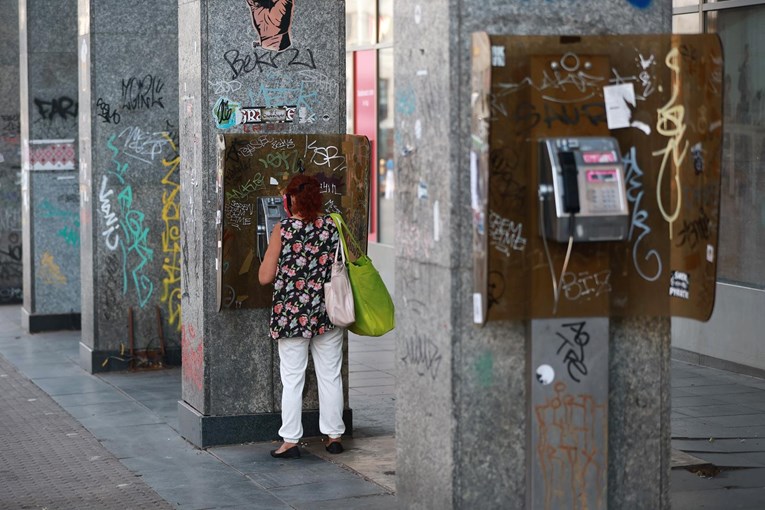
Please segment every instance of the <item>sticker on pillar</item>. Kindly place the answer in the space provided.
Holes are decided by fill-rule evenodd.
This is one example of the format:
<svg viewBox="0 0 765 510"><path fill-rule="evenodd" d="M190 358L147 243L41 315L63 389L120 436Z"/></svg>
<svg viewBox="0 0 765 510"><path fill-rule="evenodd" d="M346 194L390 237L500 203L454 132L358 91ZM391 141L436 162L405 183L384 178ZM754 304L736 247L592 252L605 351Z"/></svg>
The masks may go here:
<svg viewBox="0 0 765 510"><path fill-rule="evenodd" d="M238 124L286 123L293 122L296 110L296 106L282 106L280 107L249 107L241 108L237 120Z"/></svg>
<svg viewBox="0 0 765 510"><path fill-rule="evenodd" d="M693 159L693 165L694 171L696 175L703 173L704 169L704 158L702 146L701 142L699 142L691 147L691 151Z"/></svg>
<svg viewBox="0 0 765 510"><path fill-rule="evenodd" d="M428 197L428 186L426 182L422 180L420 180L417 186L417 198L421 200L426 200Z"/></svg>
<svg viewBox="0 0 765 510"><path fill-rule="evenodd" d="M706 254L706 258L709 263L713 263L714 261L714 254L715 250L713 245L709 244L707 245Z"/></svg>
<svg viewBox="0 0 765 510"><path fill-rule="evenodd" d="M603 94L606 106L607 123L609 129L617 129L629 127L630 123L631 112L630 105L634 108L636 105L636 101L633 84L628 83L608 86L603 87Z"/></svg>
<svg viewBox="0 0 765 510"><path fill-rule="evenodd" d="M296 106L262 107L242 107L240 103L234 102L222 96L216 103L213 109L213 115L217 127L221 129L228 129L238 125L260 124L273 123L293 123L296 110Z"/></svg>
<svg viewBox="0 0 765 510"><path fill-rule="evenodd" d="M603 95L606 108L606 116L607 124L609 129L619 129L633 127L642 131L647 135L651 135L651 127L643 122L632 119L633 110L637 107L637 102L633 83L624 83L622 84L612 85L603 87Z"/></svg>
<svg viewBox="0 0 765 510"><path fill-rule="evenodd" d="M433 235L434 241L438 242L440 239L440 215L439 202L437 199L434 203L433 210L434 218Z"/></svg>
<svg viewBox="0 0 765 510"><path fill-rule="evenodd" d="M505 50L504 46L491 46L491 63L493 67L505 67L506 63L505 54Z"/></svg>
<svg viewBox="0 0 765 510"><path fill-rule="evenodd" d="M221 129L227 129L235 126L237 122L237 113L242 104L236 103L225 97L220 97L213 108L213 114L217 127Z"/></svg>
<svg viewBox="0 0 765 510"><path fill-rule="evenodd" d="M473 293L473 320L475 324L483 324L484 320L483 315L482 294L478 293Z"/></svg>
<svg viewBox="0 0 765 510"><path fill-rule="evenodd" d="M670 297L676 297L684 299L689 299L689 292L690 278L688 273L677 271L672 271L671 275L669 293Z"/></svg>
<svg viewBox="0 0 765 510"><path fill-rule="evenodd" d="M536 377L538 382L544 385L549 385L554 381L555 377L555 371L550 365L546 364L542 364L537 368L536 373Z"/></svg>
<svg viewBox="0 0 765 510"><path fill-rule="evenodd" d="M73 139L67 140L30 140L29 157L31 170L74 170L76 159Z"/></svg>
<svg viewBox="0 0 765 510"><path fill-rule="evenodd" d="M264 49L279 52L289 48L291 44L291 29L293 8L294 4L293 0L246 0L249 7L253 26L259 37L259 41L253 42L253 47L260 47Z"/></svg>

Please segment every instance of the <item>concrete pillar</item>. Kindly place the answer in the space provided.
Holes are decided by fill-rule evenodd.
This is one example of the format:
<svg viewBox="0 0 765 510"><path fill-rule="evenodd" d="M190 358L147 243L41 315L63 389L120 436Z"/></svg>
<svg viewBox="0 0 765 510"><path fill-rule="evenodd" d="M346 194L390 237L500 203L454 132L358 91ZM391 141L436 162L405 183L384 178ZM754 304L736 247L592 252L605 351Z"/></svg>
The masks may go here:
<svg viewBox="0 0 765 510"><path fill-rule="evenodd" d="M93 0L78 0L78 35L80 128L81 252L82 274L82 338L80 346L80 365L90 372L127 368L130 364L130 344L133 343L133 366L159 363L164 343L164 363L178 363L180 359L180 214L178 124L178 68L177 51L178 29L177 0L149 2L104 2Z"/></svg>
<svg viewBox="0 0 765 510"><path fill-rule="evenodd" d="M22 271L21 194L20 133L19 120L20 116L19 97L19 45L18 0L0 0L0 8L4 21L0 26L0 74L3 78L0 82L0 304L17 303L22 302Z"/></svg>
<svg viewBox="0 0 765 510"><path fill-rule="evenodd" d="M609 0L605 2L520 2L437 1L413 2L395 1L395 75L397 102L396 166L398 170L396 222L398 228L396 253L397 351L397 491L400 504L407 508L524 508L526 500L526 348L531 324L521 321L493 322L481 328L473 326L470 179L470 33L481 30L496 34L654 33L671 31L671 1ZM669 319L611 319L609 327L610 374L609 423L608 508L669 508ZM428 189L427 197L418 198L417 189Z"/></svg>
<svg viewBox="0 0 765 510"><path fill-rule="evenodd" d="M216 225L216 135L243 131L243 126L221 128L221 118L214 115L219 99L244 106L298 106L293 123L253 125L248 133L345 133L345 52L345 3L331 0L274 2L273 8L251 10L246 0L193 0L179 3L179 15L183 28L179 42L181 106L181 157L183 281L183 400L179 404L180 433L197 446L274 439L280 425L280 383L276 345L268 336L269 309L216 309L217 238ZM318 398L310 366L304 401L304 435L318 435ZM264 15L275 24L262 21ZM347 357L343 369L347 372Z"/></svg>
<svg viewBox="0 0 765 510"><path fill-rule="evenodd" d="M21 323L28 332L58 329L80 329L80 244L79 193L76 157L76 141L78 134L76 0L66 0L59 5L55 23L51 22L50 2L42 0L19 0L20 26L21 111L24 292Z"/></svg>

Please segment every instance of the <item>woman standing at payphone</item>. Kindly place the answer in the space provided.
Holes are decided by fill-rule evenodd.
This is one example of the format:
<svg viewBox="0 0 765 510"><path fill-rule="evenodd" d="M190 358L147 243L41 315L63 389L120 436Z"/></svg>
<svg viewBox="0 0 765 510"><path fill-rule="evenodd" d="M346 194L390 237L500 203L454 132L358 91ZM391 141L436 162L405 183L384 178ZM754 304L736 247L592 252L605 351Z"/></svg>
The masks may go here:
<svg viewBox="0 0 765 510"><path fill-rule="evenodd" d="M326 313L324 297L324 283L329 280L336 246L339 240L338 231L330 217L323 215L319 182L311 176L299 175L290 180L283 197L287 217L275 225L259 273L259 280L262 285L274 284L270 325L270 337L278 342L280 361L280 374L283 386L282 401L282 425L279 431L284 443L270 454L277 458L300 458L298 443L303 433L301 420L303 391L309 348L314 361L319 393L320 431L329 437L325 448L331 453L342 453L341 437L345 430L343 419L343 399L341 374L343 329L333 325Z"/></svg>

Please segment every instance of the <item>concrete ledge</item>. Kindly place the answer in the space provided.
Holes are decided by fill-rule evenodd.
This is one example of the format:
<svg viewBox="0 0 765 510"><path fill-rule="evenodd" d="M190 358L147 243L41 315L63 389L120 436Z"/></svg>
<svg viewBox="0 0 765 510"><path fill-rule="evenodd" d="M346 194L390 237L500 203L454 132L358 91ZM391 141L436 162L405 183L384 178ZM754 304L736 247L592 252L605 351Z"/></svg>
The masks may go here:
<svg viewBox="0 0 765 510"><path fill-rule="evenodd" d="M765 370L730 361L725 360L687 350L682 348L672 347L671 352L672 359L708 367L760 378L765 378Z"/></svg>
<svg viewBox="0 0 765 510"><path fill-rule="evenodd" d="M33 333L62 330L81 330L81 313L55 314L30 314L23 306L21 309L21 323L23 330L29 333Z"/></svg>
<svg viewBox="0 0 765 510"><path fill-rule="evenodd" d="M281 425L281 413L262 413L245 415L225 416L204 416L184 401L178 401L178 413L179 431L181 436L198 448L204 448L212 446L279 440L278 431ZM319 429L319 410L304 410L302 414L302 423L304 431L304 438L322 435ZM352 436L352 409L344 409L343 420L346 426L346 436Z"/></svg>
<svg viewBox="0 0 765 510"><path fill-rule="evenodd" d="M95 351L80 341L79 348L79 364L82 369L92 374L106 372L125 371L131 369L128 356L120 355L120 351ZM180 347L166 348L165 361L165 366L181 366L182 351Z"/></svg>

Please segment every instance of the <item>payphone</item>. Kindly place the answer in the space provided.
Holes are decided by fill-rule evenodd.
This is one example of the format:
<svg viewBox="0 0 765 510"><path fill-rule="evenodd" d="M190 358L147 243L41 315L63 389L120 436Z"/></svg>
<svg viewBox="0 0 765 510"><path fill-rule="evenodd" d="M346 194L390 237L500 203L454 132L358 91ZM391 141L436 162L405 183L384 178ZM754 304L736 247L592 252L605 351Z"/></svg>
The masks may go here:
<svg viewBox="0 0 765 510"><path fill-rule="evenodd" d="M575 242L617 241L627 239L629 225L629 212L625 187L624 165L621 158L618 143L613 137L560 137L541 139L539 143L539 190L544 220L543 234L546 239L564 242L571 240Z"/></svg>
<svg viewBox="0 0 765 510"><path fill-rule="evenodd" d="M286 212L284 208L281 196L265 196L257 198L257 248L259 260L262 261L268 247L270 236L275 224L286 218Z"/></svg>

